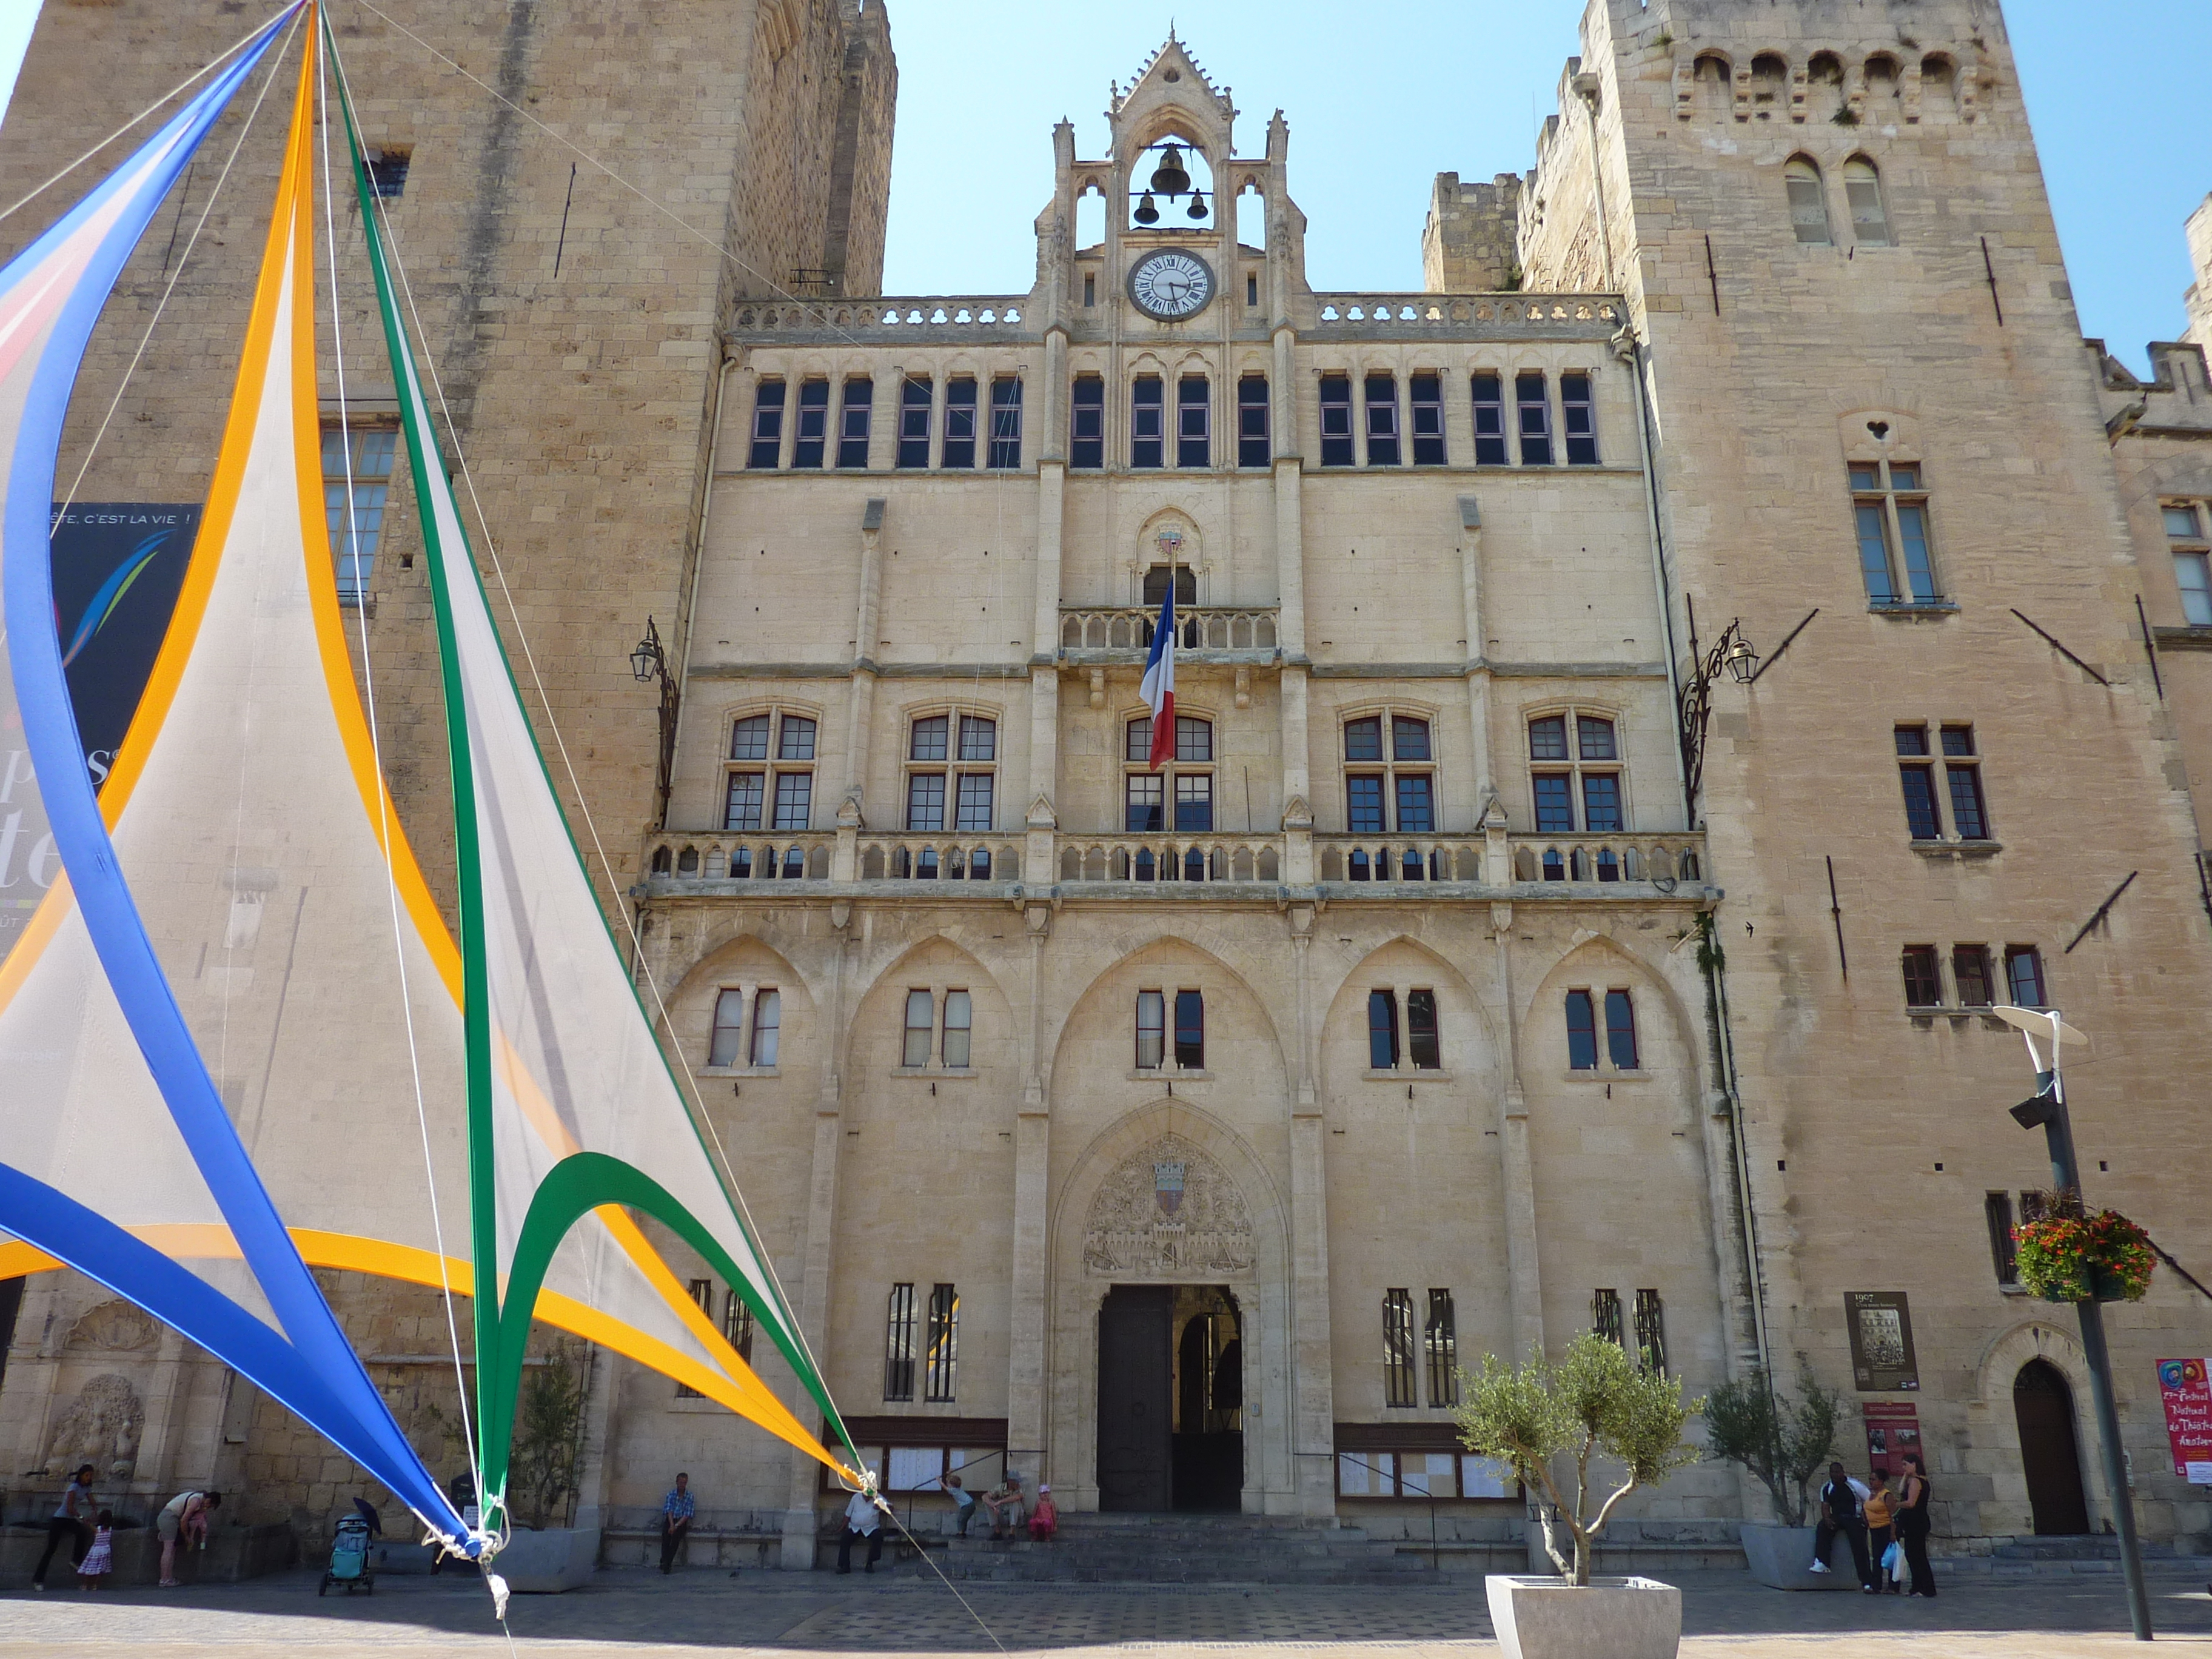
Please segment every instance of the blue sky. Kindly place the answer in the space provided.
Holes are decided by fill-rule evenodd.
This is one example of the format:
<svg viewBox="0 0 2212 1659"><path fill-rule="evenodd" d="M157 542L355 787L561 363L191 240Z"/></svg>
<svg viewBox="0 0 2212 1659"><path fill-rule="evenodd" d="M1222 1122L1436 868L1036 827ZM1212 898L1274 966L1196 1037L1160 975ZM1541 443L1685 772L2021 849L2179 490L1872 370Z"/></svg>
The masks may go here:
<svg viewBox="0 0 2212 1659"><path fill-rule="evenodd" d="M1309 275L1322 289L1413 289L1419 286L1419 234L1434 173L1449 169L1474 179L1529 166L1536 124L1553 110L1564 58L1577 49L1577 0L1534 0L1442 7L1385 0L1362 8L1287 0L1257 8L1217 0L1175 0L1161 9L1076 7L1058 0L887 0L902 77L884 289L898 295L1025 291L1034 270L1033 219L1051 191L1050 126L1064 114L1075 121L1079 155L1103 153L1108 82L1127 82L1173 24L1207 74L1235 90L1239 150L1259 151L1270 112L1282 106L1291 125L1292 190L1309 219ZM2084 328L2140 368L2145 341L2178 334L2189 272L2181 222L2212 187L2212 99L2203 82L2212 56L2212 6L2203 0L2012 0L2005 9Z"/></svg>

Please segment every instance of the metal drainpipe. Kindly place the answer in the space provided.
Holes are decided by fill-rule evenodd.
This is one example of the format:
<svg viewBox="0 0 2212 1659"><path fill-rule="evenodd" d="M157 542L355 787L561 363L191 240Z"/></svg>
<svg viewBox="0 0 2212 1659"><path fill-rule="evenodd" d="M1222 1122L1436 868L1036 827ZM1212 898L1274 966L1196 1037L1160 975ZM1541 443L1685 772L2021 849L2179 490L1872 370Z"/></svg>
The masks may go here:
<svg viewBox="0 0 2212 1659"><path fill-rule="evenodd" d="M1699 954L1711 1004L1716 1060L1729 1113L1730 1139L1742 1216L1743 1249L1759 1358L1771 1397L1774 1380L1742 1104L1734 1055L1722 949L1716 932L1708 931ZM1625 320L1631 353L1621 360L1635 382L1635 404L1643 451L1655 583L1662 609L1667 673L1678 739L1672 746L1685 805L1686 827L1694 828L1697 814L1679 738L1681 700L1669 586L1666 576L1663 527L1657 483L1657 458L1646 392L1644 345ZM1710 924L1710 912L1700 918Z"/></svg>

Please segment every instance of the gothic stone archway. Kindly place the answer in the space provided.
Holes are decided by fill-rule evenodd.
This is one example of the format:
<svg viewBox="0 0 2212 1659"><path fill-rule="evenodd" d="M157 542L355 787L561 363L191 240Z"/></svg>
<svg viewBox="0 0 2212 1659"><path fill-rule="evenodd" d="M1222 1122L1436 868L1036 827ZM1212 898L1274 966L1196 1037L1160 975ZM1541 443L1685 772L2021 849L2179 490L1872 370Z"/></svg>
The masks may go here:
<svg viewBox="0 0 2212 1659"><path fill-rule="evenodd" d="M1177 1101L1164 1101L1129 1115L1101 1133L1079 1161L1056 1204L1050 1438L1067 1508L1093 1509L1098 1504L1100 1319L1115 1287L1176 1287L1176 1307L1198 1286L1215 1291L1237 1310L1243 1476L1242 1506L1247 1512L1296 1508L1290 1443L1292 1412L1287 1218L1276 1182L1244 1140L1216 1120Z"/></svg>

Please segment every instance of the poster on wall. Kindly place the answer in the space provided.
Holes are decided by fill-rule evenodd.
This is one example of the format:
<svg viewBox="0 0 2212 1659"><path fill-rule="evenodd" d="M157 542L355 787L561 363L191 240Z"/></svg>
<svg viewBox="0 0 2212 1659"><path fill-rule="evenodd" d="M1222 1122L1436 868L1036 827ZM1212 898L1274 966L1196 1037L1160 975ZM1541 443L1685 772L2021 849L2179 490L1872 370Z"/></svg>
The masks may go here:
<svg viewBox="0 0 2212 1659"><path fill-rule="evenodd" d="M202 510L198 503L76 502L64 513L57 505L52 519L52 574L58 638L86 763L95 787L104 781L146 685L180 588ZM12 692L0 697L0 962L4 962L60 868L41 805L30 781L29 758Z"/></svg>
<svg viewBox="0 0 2212 1659"><path fill-rule="evenodd" d="M2212 1358L2189 1358L2157 1360L2157 1372L2175 1473L2193 1485L2212 1486Z"/></svg>
<svg viewBox="0 0 2212 1659"><path fill-rule="evenodd" d="M64 662L86 759L96 784L104 781L148 681L179 594L201 515L198 503L80 502L56 514L52 544L53 591Z"/></svg>
<svg viewBox="0 0 2212 1659"><path fill-rule="evenodd" d="M1916 1391L1919 1388L1906 1293L1901 1292L1858 1291L1846 1293L1846 1314L1856 1387L1859 1392Z"/></svg>
<svg viewBox="0 0 2212 1659"><path fill-rule="evenodd" d="M1889 1401L1866 1401L1862 1403L1870 1471L1893 1478L1903 1475L1905 1454L1922 1452L1917 1402Z"/></svg>

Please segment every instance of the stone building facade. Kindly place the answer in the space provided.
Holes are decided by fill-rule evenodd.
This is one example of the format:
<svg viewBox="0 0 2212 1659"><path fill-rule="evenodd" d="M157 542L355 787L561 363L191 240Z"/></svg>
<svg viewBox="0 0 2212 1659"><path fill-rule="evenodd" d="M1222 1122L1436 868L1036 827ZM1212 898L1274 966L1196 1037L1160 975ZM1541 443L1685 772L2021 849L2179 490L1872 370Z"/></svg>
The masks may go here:
<svg viewBox="0 0 2212 1659"><path fill-rule="evenodd" d="M1721 892L1684 805L1643 441L1620 302L1608 295L1316 294L1307 285L1284 118L1239 157L1231 98L1171 40L1111 103L1108 155L1083 160L1063 125L1029 294L739 305L732 322L668 824L645 843L646 968L718 1129L751 1149L754 1206L840 1397L902 1492L955 1463L1051 1480L1063 1507L1363 1515L1388 1531L1434 1494L1454 1525L1518 1540L1519 1504L1452 1443L1453 1368L1565 1337L1605 1304L1696 1389L1728 1375L1752 1335L1732 1119L1717 1113L1697 924ZM745 1494L787 1486L793 1545L813 1532L817 1472L739 1432L689 1454L695 1480ZM649 1504L675 1389L634 1372L614 1413L611 1506ZM1179 593L1176 731L1157 770L1139 684L1162 599ZM1740 1506L1732 1475L1703 1469L1647 1502L1647 1516L1719 1522ZM1256 195L1265 246L1239 242L1229 204ZM1105 198L1103 240L1075 245L1077 203ZM1152 285L1163 262L1195 295Z"/></svg>
<svg viewBox="0 0 2212 1659"><path fill-rule="evenodd" d="M757 6L737 33L487 11L443 47L565 131L614 93L680 103L709 168L658 131L623 134L624 176L726 222L737 268L609 187L594 201L488 100L364 106L406 146L461 425L550 696L642 933L639 984L744 1182L753 1218L844 1408L904 1507L943 1470L1049 1480L1064 1510L1220 1509L1352 1520L1385 1537L1437 1507L1458 1537L1517 1549L1522 1505L1450 1438L1452 1370L1595 1328L1659 1354L1694 1394L1758 1365L1840 1388L1886 1455L1919 1436L1953 1548L2108 1512L2072 1316L2023 1297L2002 1233L2048 1166L2003 1113L2030 1080L1993 1002L2055 1004L2096 1042L2069 1089L2093 1199L2138 1217L2185 1262L2212 1257L2200 1206L2205 1092L2190 1059L2211 965L2191 780L2209 776L2179 504L2211 505L2202 352L2169 349L2143 385L2081 342L2001 15L1991 0L1592 0L1530 175L1436 191L1419 295L1312 291L1282 114L1238 157L1234 102L1172 39L1111 101L1108 154L1085 161L1064 124L1026 294L878 296L892 68L880 9ZM0 1408L21 1469L182 1422L156 1480L245 1468L318 1520L346 1480L270 1407L232 1408L221 1374L66 1283L30 1291ZM814 1467L661 1377L601 1357L595 1367L584 1504L611 1524L641 1524L680 1466L711 1518L806 1566L830 1495ZM2147 1301L2109 1313L2139 1516L2154 1539L2202 1537L2212 1510L2167 1459L2152 1361L2205 1350L2212 1320L2164 1273ZM444 811L425 605L397 513L370 580L399 799L434 868ZM1632 1506L1645 1541L1718 1541L1763 1501L1729 1468L1702 1465ZM196 500L213 430L182 390L149 395L142 471L102 489ZM664 805L652 708L621 671L645 613L663 618L683 696ZM436 1306L333 1278L333 1296L375 1354L434 1351ZM1165 594L1178 597L1177 731L1156 769L1139 681ZM568 277L556 194L599 267ZM1723 660L1732 621L1759 658L1747 684ZM1103 240L1078 245L1078 203L1105 198Z"/></svg>

